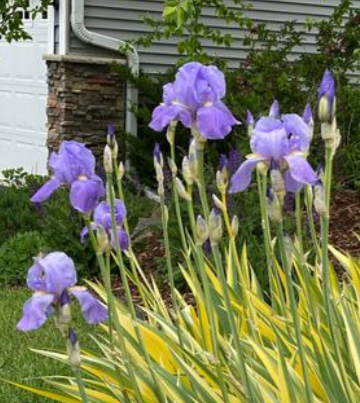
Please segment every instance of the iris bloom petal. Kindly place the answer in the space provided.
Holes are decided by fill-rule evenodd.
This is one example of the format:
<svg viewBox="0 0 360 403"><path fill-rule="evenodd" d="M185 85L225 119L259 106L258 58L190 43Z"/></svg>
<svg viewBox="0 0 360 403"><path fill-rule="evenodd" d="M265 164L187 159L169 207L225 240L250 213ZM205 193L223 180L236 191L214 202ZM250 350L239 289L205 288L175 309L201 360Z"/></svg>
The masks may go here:
<svg viewBox="0 0 360 403"><path fill-rule="evenodd" d="M77 299L81 307L82 314L86 321L90 324L97 324L102 322L106 320L108 316L107 310L105 306L101 304L101 302L92 295L85 289L81 287L77 287L69 290L72 295Z"/></svg>
<svg viewBox="0 0 360 403"><path fill-rule="evenodd" d="M197 113L197 126L198 130L205 138L214 140L223 139L231 132L232 126L238 123L226 106L220 101L215 104L210 106L205 106L199 109Z"/></svg>
<svg viewBox="0 0 360 403"><path fill-rule="evenodd" d="M65 289L74 285L77 281L77 276L74 262L64 252L53 252L42 258L35 259L34 265L29 269L27 277L27 286L34 291L37 291L56 294L59 298Z"/></svg>
<svg viewBox="0 0 360 403"><path fill-rule="evenodd" d="M314 184L317 180L316 174L310 165L302 155L293 155L283 156L289 166L289 172L293 179L298 182L305 184Z"/></svg>
<svg viewBox="0 0 360 403"><path fill-rule="evenodd" d="M284 175L285 184L285 188L287 192L296 193L300 191L304 186L304 183L299 182L297 181L291 176L290 171L286 171Z"/></svg>
<svg viewBox="0 0 360 403"><path fill-rule="evenodd" d="M24 304L23 311L23 317L18 323L16 327L18 331L26 332L39 329L46 321L48 317L51 312L51 303L53 302L54 296L49 294L39 295L35 295L31 298Z"/></svg>
<svg viewBox="0 0 360 403"><path fill-rule="evenodd" d="M70 201L73 207L80 212L86 214L91 213L96 207L98 203L99 198L103 195L104 191L104 186L99 180L95 179L85 179L73 182L70 192Z"/></svg>
<svg viewBox="0 0 360 403"><path fill-rule="evenodd" d="M189 110L179 104L172 104L170 105L161 105L157 106L153 112L151 121L149 127L156 131L161 131L172 121L176 120L180 120L185 127L191 127L191 114Z"/></svg>
<svg viewBox="0 0 360 403"><path fill-rule="evenodd" d="M254 169L258 163L265 160L265 158L261 156L259 157L252 157L243 162L240 167L231 179L230 189L229 192L232 193L242 192L244 190L250 185L251 181L252 173Z"/></svg>
<svg viewBox="0 0 360 403"><path fill-rule="evenodd" d="M53 178L52 178L44 184L32 197L30 200L34 203L41 203L45 201L51 196L53 192L61 186L61 184L57 179Z"/></svg>
<svg viewBox="0 0 360 403"><path fill-rule="evenodd" d="M129 246L129 238L127 233L122 228L118 227L117 232L120 248L122 251L127 250L128 250ZM112 230L110 231L111 245L115 251L116 250L116 246L114 233Z"/></svg>

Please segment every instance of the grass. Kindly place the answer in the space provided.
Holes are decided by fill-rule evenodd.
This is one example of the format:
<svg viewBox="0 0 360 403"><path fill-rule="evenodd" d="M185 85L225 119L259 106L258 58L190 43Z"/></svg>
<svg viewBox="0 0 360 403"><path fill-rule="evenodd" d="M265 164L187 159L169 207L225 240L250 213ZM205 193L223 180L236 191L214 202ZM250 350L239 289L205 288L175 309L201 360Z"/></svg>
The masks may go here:
<svg viewBox="0 0 360 403"><path fill-rule="evenodd" d="M29 349L65 350L65 341L59 331L55 328L53 320L49 320L47 324L38 331L25 334L18 332L15 327L22 314L22 306L25 300L31 296L30 291L22 289L10 289L0 291L0 403L49 403L50 401L19 389L2 381L3 379L34 386L41 387L45 384L39 379L43 376L56 375L66 375L71 373L68 367L36 354ZM94 346L89 334L94 334L96 330L84 322L78 308L73 311L75 327L77 334L83 348Z"/></svg>

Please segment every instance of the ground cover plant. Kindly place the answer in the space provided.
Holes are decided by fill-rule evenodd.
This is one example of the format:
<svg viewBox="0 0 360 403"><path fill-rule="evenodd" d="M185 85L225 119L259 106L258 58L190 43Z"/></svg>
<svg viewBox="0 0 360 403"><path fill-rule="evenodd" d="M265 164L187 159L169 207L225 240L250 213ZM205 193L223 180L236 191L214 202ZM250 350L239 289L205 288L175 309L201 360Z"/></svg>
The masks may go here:
<svg viewBox="0 0 360 403"><path fill-rule="evenodd" d="M165 196L164 157L159 146L155 146L153 158L160 202L168 278L171 294L171 306L164 304L155 280L146 278L133 250L122 184L125 167L117 159L118 150L113 131L109 130L108 143L104 151L106 186L94 175L95 159L84 145L74 142L65 142L49 162L55 176L32 197L33 202L45 202L61 185L69 188L70 204L82 216L85 226L80 236L89 238L94 249L102 279L102 283L88 283L103 304L83 287L76 287L77 277L72 259L61 251L37 258L28 273L28 286L34 293L24 306L23 314L17 325L19 331L35 331L54 318L66 341L67 352L38 350L39 355L70 365L74 376L46 378L47 386L43 389L17 384L21 388L61 402L144 402L307 403L357 403L360 390L360 315L360 262L328 244L333 163L341 138L336 121L336 96L334 75L327 69L318 89L318 106L316 115L321 131L316 132L311 108L306 105L303 116L281 112L277 100L272 104L268 115L256 120L248 113L246 122L251 151L231 177L228 163L225 159L215 175L214 193L210 199L205 189L204 162L209 141L223 141L238 122L223 102L226 89L224 75L215 67L193 62L185 65L178 71L175 81L165 85L163 102L154 110L150 126L155 130L166 130L169 143L172 195L183 257L179 268L191 290L192 300L185 299L175 288L173 274L178 261L171 253L169 238L169 210ZM256 184L263 231L265 266L269 284L269 291L261 289L254 268L261 263L248 254L246 244L238 245L239 220L235 212L230 215L227 200L228 194L240 193L243 198L252 181ZM81 338L76 335L79 319L71 319L72 296L79 300L84 318L91 323L103 323L95 340L99 350L81 349ZM181 124L191 132L190 146L179 167L175 160L177 129ZM307 160L314 136L320 138L325 149L324 166L314 170ZM284 200L286 192L294 193L296 211L292 233L284 221ZM125 301L113 295L110 273L111 261L117 264L125 292ZM345 273L341 282L336 276L329 258L330 252L343 267ZM189 224L184 225L179 200L185 200ZM201 211L195 217L194 210L195 188L200 198ZM135 305L129 285L137 288L141 301ZM314 224L313 207L320 218L320 235ZM303 221L309 220L310 234L303 234Z"/></svg>

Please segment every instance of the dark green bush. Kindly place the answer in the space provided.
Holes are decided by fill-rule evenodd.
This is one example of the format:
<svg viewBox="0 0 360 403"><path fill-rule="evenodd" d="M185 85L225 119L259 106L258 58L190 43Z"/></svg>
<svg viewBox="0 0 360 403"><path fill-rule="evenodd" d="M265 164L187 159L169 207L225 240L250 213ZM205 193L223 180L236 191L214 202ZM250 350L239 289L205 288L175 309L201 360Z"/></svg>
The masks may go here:
<svg viewBox="0 0 360 403"><path fill-rule="evenodd" d="M41 252L46 253L47 251L46 241L39 231L31 231L29 232L19 233L11 237L5 242L4 242L0 248L0 286L8 286L23 285L27 274L28 269L32 264L32 258L36 256Z"/></svg>

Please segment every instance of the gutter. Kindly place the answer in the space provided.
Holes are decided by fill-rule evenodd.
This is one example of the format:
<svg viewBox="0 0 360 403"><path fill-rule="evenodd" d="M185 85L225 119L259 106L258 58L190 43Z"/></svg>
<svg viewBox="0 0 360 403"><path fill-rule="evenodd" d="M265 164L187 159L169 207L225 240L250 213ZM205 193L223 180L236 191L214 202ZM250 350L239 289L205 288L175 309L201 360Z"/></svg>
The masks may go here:
<svg viewBox="0 0 360 403"><path fill-rule="evenodd" d="M83 42L106 49L119 52L119 48L122 46L126 46L126 50L125 55L131 72L136 78L139 74L139 58L137 50L135 48L124 41L120 40L93 32L87 29L85 25L85 0L71 0L71 25L75 36ZM126 118L125 127L126 131L134 135L137 135L137 123L136 116L131 112L131 108L138 103L138 91L133 84L127 82L126 99Z"/></svg>

